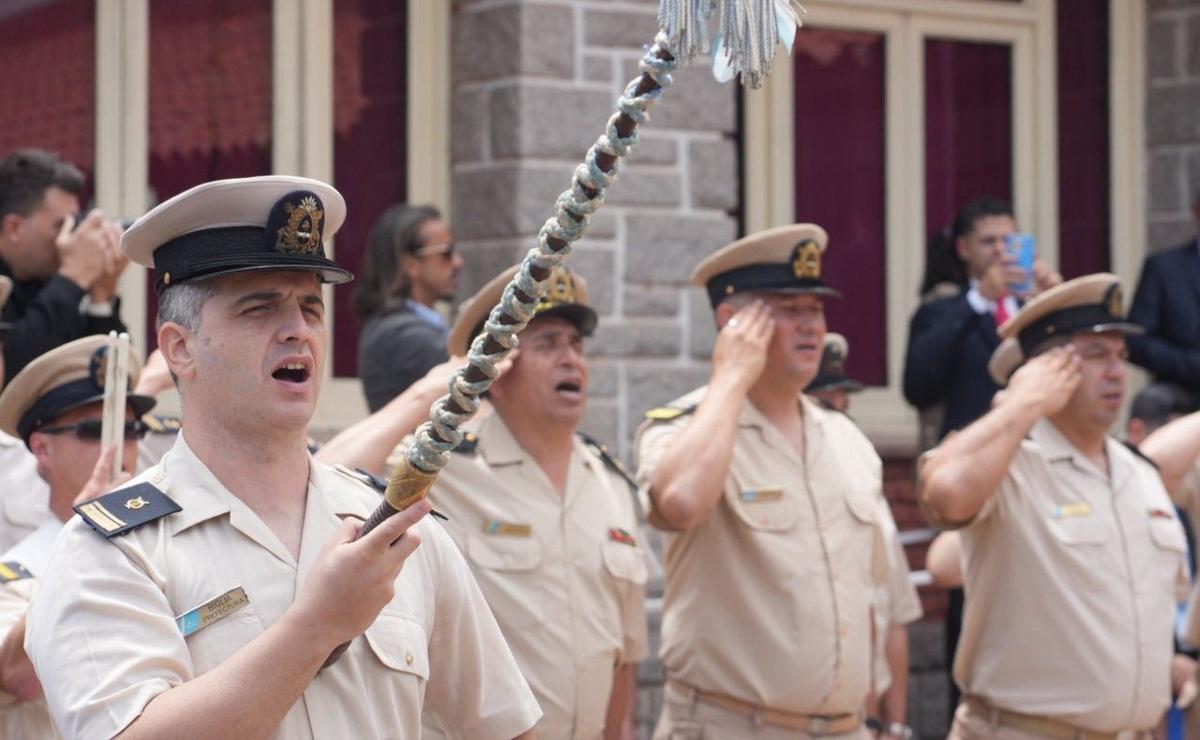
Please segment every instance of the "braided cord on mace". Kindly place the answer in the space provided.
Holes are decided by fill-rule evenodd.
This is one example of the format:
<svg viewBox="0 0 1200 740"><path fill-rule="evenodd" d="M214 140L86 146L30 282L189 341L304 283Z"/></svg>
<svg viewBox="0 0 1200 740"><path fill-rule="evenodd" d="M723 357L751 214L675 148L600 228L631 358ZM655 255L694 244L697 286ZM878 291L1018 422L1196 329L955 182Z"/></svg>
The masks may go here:
<svg viewBox="0 0 1200 740"><path fill-rule="evenodd" d="M545 222L539 233L537 246L529 251L468 351L467 364L449 380L449 392L431 407L430 420L421 425L385 491L383 500L362 526L359 537L427 495L452 450L460 444L465 434L460 429L479 409L480 399L500 374L496 366L519 344L517 336L534 316L535 308L547 292L547 278L571 251L571 245L585 234L590 216L602 206L607 188L617 177L620 161L638 141L638 126L648 118L648 110L672 83L672 73L693 57L710 49L704 25L714 14L722 19L714 62L714 75L722 82L739 73L750 85L757 86L765 75L778 38L789 47L802 11L789 0L721 0L720 11L717 0L660 0L659 20L661 30L639 63L640 75L627 85L603 133L590 148L583 163L576 168L571 187L557 197L555 215ZM338 647L324 664L329 667L345 651L349 643Z"/></svg>

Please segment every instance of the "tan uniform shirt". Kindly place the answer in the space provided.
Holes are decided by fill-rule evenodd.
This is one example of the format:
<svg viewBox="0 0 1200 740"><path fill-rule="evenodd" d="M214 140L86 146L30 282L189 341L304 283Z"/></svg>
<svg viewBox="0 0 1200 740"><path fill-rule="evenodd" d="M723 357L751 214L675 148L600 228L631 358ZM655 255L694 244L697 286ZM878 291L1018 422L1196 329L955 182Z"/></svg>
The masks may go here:
<svg viewBox="0 0 1200 740"><path fill-rule="evenodd" d="M298 563L259 517L221 485L181 438L172 451L140 477L166 492L183 510L106 541L77 517L60 534L41 591L31 606L26 646L41 679L53 719L68 738L108 738L126 728L155 696L216 667L277 621L293 602L316 558L346 514L366 518L381 499L372 488L312 460ZM419 737L423 703L469 738L510 738L532 726L541 714L461 556L439 524L429 518L418 525L423 542L398 575L394 599L335 665L320 672L281 722L276 738L344 738ZM250 603L185 637L175 618L240 586Z"/></svg>
<svg viewBox="0 0 1200 740"><path fill-rule="evenodd" d="M888 572L886 585L877 588L874 613L876 641L875 645L874 688L876 695L881 695L890 688L893 678L887 659L885 648L889 629L906 626L921 618L923 611L916 588L912 585L907 557L899 538L897 529L886 499L880 498L880 519L888 555Z"/></svg>
<svg viewBox="0 0 1200 740"><path fill-rule="evenodd" d="M637 662L648 653L644 587L647 573L633 494L625 482L576 437L564 495L555 490L543 471L517 441L497 413L479 424L475 450L454 453L431 492L438 509L450 517L447 529L461 549L544 713L537 727L539 738L595 739L602 736L614 670L619 663Z"/></svg>
<svg viewBox="0 0 1200 740"><path fill-rule="evenodd" d="M54 727L44 698L20 703L10 694L0 692L0 738L55 738ZM38 583L36 579L25 579L0 586L0 640L4 639L27 610L30 600L37 591Z"/></svg>
<svg viewBox="0 0 1200 740"><path fill-rule="evenodd" d="M1074 447L1047 419L1035 424L994 496L961 532L966 594L964 622L953 674L964 691L1002 709L1055 718L1081 728L1102 732L1151 728L1158 722L1170 699L1170 674L1177 591L1187 589L1184 534L1156 469L1113 439L1106 441L1109 477Z"/></svg>
<svg viewBox="0 0 1200 740"><path fill-rule="evenodd" d="M868 693L872 651L870 615L875 586L884 583L886 560L880 525L881 461L868 440L844 414L826 411L805 397L802 402L806 443L803 459L786 438L748 401L740 414L730 469L722 497L705 523L689 531L666 534L666 583L662 628L662 655L670 678L772 709L801 713L836 714L862 711ZM638 433L639 481L644 490L669 443L693 420L688 413L671 420L647 423ZM670 404L681 409L700 402L703 387Z"/></svg>
<svg viewBox="0 0 1200 740"><path fill-rule="evenodd" d="M49 510L49 488L37 473L37 461L21 440L0 432L0 552L7 550L18 543L44 522L52 517Z"/></svg>

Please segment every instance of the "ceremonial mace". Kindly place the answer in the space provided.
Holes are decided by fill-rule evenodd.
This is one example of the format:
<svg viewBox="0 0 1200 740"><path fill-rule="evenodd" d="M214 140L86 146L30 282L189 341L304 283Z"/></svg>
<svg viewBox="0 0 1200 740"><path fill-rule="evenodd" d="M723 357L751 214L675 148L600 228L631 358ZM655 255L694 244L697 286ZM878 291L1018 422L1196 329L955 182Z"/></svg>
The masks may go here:
<svg viewBox="0 0 1200 740"><path fill-rule="evenodd" d="M637 126L647 119L647 110L672 82L671 73L697 56L712 52L714 77L724 83L739 75L751 87L759 87L780 42L790 51L804 9L792 0L660 0L658 19L660 30L638 65L641 74L627 85L605 129L574 173L572 186L557 197L555 214L540 229L537 246L531 249L469 349L466 366L455 373L449 381L449 392L432 405L429 421L422 424L386 489L383 501L360 529L360 537L425 496L463 437L460 427L475 415L481 398L498 376L497 364L518 346L517 334L524 329L547 290L547 278L570 252L571 244L584 234L591 215L603 205L605 190L617 178L619 161L638 142ZM333 651L324 666L333 665L350 644L346 642ZM710 45L708 27L713 16L720 20L715 42Z"/></svg>

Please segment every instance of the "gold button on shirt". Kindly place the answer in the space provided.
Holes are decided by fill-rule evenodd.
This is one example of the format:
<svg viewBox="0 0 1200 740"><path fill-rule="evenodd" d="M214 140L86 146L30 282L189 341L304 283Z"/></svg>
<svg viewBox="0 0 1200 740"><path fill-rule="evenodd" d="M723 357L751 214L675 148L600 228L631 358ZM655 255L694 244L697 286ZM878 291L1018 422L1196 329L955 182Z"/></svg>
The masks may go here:
<svg viewBox="0 0 1200 740"><path fill-rule="evenodd" d="M705 691L717 692L770 709L811 714L837 714L863 711L871 674L871 604L886 574L886 557L880 525L881 461L870 443L845 415L823 410L806 398L801 400L806 441L804 457L747 401L740 414L730 470L722 497L705 523L689 531L666 534L666 583L662 628L662 655L669 677ZM644 491L666 447L694 418L687 413L674 419L644 423L638 435L639 481ZM669 405L683 409L702 400L703 387Z"/></svg>
<svg viewBox="0 0 1200 740"><path fill-rule="evenodd" d="M1168 706L1176 601L1187 589L1186 538L1155 468L1113 439L1106 440L1109 476L1070 444L1049 420L1040 420L1024 441L1000 487L962 533L966 604L954 675L965 694L975 695L995 707L1021 713L1054 718L1083 729L1104 732L1153 728Z"/></svg>
<svg viewBox="0 0 1200 740"><path fill-rule="evenodd" d="M447 529L466 556L473 573L543 711L537 730L539 738L589 740L602 737L614 670L618 664L640 661L648 652L644 589L648 571L639 535L634 496L627 484L576 437L564 495L556 491L542 470L516 440L498 413L479 423L475 450L454 453L430 493L437 508L448 516Z"/></svg>
<svg viewBox="0 0 1200 740"><path fill-rule="evenodd" d="M216 667L278 620L292 603L319 553L346 514L366 518L380 501L376 491L310 459L310 477L298 563L257 515L218 482L181 437L160 463L139 477L163 489L183 510L106 541L75 517L60 535L41 590L30 609L26 648L40 676L53 719L67 738L113 737L137 717L155 696ZM462 558L439 524L427 518L417 525L423 541L398 575L394 599L335 665L320 672L282 721L275 738L419 737L423 704L471 738L511 738L533 725L540 712ZM175 618L241 586L250 602L185 637Z"/></svg>

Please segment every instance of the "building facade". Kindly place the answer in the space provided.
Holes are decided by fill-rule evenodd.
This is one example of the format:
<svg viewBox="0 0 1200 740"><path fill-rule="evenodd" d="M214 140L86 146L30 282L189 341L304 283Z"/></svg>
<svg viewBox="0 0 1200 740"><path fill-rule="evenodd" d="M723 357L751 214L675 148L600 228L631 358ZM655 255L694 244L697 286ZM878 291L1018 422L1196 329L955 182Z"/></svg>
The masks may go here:
<svg viewBox="0 0 1200 740"><path fill-rule="evenodd" d="M917 305L926 243L966 201L985 193L1012 200L1022 229L1036 235L1039 252L1069 278L1098 270L1117 272L1132 292L1143 256L1196 233L1191 209L1200 188L1200 0L810 0L793 55L778 57L768 83L758 91L717 84L704 64L682 71L664 96L570 263L587 278L602 322L588 349L595 359L587 428L629 457L632 435L644 411L705 382L714 329L706 299L686 278L700 258L746 232L796 221L816 221L831 232L826 278L847 296L828 307L830 326L851 339L849 371L871 387L855 400L854 415L890 462L886 482L902 530L923 526L910 490L917 418L899 392L908 320ZM13 92L0 117L0 150L32 145L57 150L90 174L93 202L113 214L132 217L197 182L273 172L329 179L346 194L350 216L333 249L338 259L356 270L370 225L386 206L401 200L433 203L447 213L466 261L463 297L528 250L585 151L598 135L656 30L656 0L11 0L0 9L0 63ZM336 289L330 314L334 359L315 425L329 432L366 414L356 375L357 329L347 288ZM946 729L935 624L913 654L929 671L913 683L914 719L930 738ZM123 311L141 349L152 344L153 280L135 266L122 278ZM642 723L656 715L656 666L645 667Z"/></svg>

